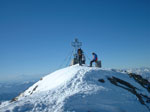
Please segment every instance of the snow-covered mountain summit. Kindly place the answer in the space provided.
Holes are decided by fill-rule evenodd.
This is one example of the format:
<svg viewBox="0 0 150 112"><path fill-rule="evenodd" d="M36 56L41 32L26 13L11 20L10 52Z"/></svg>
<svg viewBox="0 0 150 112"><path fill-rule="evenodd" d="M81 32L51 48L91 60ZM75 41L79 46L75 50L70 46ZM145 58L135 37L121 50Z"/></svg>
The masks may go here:
<svg viewBox="0 0 150 112"><path fill-rule="evenodd" d="M145 79L138 75L131 73L130 74L126 72L123 73L112 70L100 69L100 68L81 66L75 65L62 69L58 70L44 77L32 86L11 101L9 102L3 102L0 106L0 112L26 112L24 111L31 112L150 112L150 95L149 97L150 89L150 83Z"/></svg>

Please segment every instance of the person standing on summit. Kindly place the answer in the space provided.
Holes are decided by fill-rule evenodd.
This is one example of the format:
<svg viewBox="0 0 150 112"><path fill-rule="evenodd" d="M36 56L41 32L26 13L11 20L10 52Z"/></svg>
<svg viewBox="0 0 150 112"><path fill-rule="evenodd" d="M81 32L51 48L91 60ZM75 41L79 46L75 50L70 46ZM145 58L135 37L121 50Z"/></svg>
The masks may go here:
<svg viewBox="0 0 150 112"><path fill-rule="evenodd" d="M93 51L92 56L93 54L93 59L90 63L90 67L92 67L92 63L95 62L97 62L98 59L97 54L96 55Z"/></svg>
<svg viewBox="0 0 150 112"><path fill-rule="evenodd" d="M83 52L81 48L79 48L77 52L78 54L78 61L80 66L82 66L82 54Z"/></svg>

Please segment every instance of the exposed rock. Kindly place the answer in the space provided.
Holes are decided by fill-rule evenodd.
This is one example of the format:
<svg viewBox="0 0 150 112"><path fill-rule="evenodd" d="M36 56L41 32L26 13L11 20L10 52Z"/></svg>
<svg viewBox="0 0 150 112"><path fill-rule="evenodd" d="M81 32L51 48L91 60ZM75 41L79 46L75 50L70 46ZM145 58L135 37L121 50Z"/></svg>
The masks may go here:
<svg viewBox="0 0 150 112"><path fill-rule="evenodd" d="M113 76L111 77L106 78L113 84L126 90L130 92L135 95L136 95L136 96L141 104L145 105L148 109L150 112L150 109L149 104L146 103L150 103L150 97L147 96L141 93L138 93L137 90L140 90L134 86L128 82L127 82L116 77ZM148 81L142 80L141 76L140 78L138 77L139 78L136 77L134 78L137 79L138 82L142 84L146 84L144 83L147 82ZM141 82L144 81L145 81L145 82ZM139 79L139 82L138 80Z"/></svg>
<svg viewBox="0 0 150 112"><path fill-rule="evenodd" d="M31 93L31 94L35 91L38 86L37 84L33 89Z"/></svg>
<svg viewBox="0 0 150 112"><path fill-rule="evenodd" d="M145 79L141 76L134 73L128 73L128 75L132 78L138 83L142 86L147 89L148 92L150 92L150 82L146 79Z"/></svg>
<svg viewBox="0 0 150 112"><path fill-rule="evenodd" d="M102 79L97 80L102 83L105 83L105 81L106 80Z"/></svg>
<svg viewBox="0 0 150 112"><path fill-rule="evenodd" d="M9 102L13 102L18 100L18 98L16 97L14 98Z"/></svg>

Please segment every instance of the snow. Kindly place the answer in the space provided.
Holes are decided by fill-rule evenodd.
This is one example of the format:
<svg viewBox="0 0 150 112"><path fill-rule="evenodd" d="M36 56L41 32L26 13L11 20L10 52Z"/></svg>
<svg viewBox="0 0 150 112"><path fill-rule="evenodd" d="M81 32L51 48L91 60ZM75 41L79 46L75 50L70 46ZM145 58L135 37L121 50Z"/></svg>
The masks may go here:
<svg viewBox="0 0 150 112"><path fill-rule="evenodd" d="M143 67L141 68L127 69L126 71L130 73L135 73L140 75L145 78L149 80L150 83L150 68L148 67Z"/></svg>
<svg viewBox="0 0 150 112"><path fill-rule="evenodd" d="M29 88L23 93L17 97L17 101L11 102L3 102L0 106L0 112L56 112L149 112L149 110L143 105L141 105L136 96L132 94L126 90L123 89L111 84L107 79L108 77L112 77L113 76L124 80L125 81L129 82L136 87L140 89L144 94L149 95L149 93L139 84L132 79L125 73L117 72L110 69L104 69L93 67L89 67L83 66L76 65L68 67L56 71L44 77L32 86ZM98 81L100 79L104 79L105 83L102 83Z"/></svg>

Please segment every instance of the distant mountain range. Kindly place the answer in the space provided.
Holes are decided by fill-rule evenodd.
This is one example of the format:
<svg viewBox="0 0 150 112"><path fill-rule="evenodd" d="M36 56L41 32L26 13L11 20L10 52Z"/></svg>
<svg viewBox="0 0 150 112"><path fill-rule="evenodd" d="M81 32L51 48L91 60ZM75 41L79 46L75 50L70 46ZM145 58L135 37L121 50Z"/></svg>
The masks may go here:
<svg viewBox="0 0 150 112"><path fill-rule="evenodd" d="M20 82L16 83L0 83L0 102L3 101L10 100L20 94L20 92L26 91L25 90L36 82L37 81L25 81L27 82L22 82L18 83Z"/></svg>
<svg viewBox="0 0 150 112"><path fill-rule="evenodd" d="M142 76L144 78L148 79L150 82L150 68L148 67L143 67L141 68L137 68L131 69L127 69L127 72L134 73L135 73Z"/></svg>

